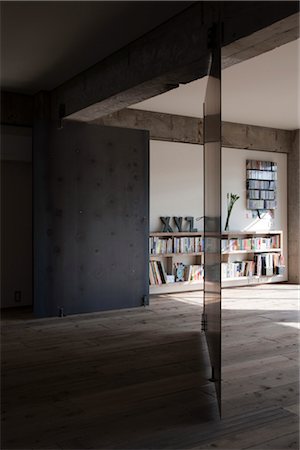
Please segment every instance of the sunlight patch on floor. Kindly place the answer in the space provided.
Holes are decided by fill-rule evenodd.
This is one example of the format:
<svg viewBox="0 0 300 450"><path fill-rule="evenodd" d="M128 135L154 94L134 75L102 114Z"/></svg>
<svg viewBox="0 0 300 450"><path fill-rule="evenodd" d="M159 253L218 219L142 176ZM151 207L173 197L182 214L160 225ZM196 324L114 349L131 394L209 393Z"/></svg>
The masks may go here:
<svg viewBox="0 0 300 450"><path fill-rule="evenodd" d="M300 329L300 327L299 322L274 322L278 325L281 325L294 328L299 329Z"/></svg>

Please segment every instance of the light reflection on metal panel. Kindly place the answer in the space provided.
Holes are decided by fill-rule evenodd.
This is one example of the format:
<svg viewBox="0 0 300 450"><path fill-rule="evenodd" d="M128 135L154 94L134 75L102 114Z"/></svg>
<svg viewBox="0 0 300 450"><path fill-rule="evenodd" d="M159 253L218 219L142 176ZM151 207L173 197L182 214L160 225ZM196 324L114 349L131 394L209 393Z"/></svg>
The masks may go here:
<svg viewBox="0 0 300 450"><path fill-rule="evenodd" d="M204 108L204 215L205 251L204 262L205 266L204 289L204 315L206 324L205 328L208 347L212 369L212 378L215 383L216 391L220 411L221 413L221 51L219 45L213 49L206 93Z"/></svg>

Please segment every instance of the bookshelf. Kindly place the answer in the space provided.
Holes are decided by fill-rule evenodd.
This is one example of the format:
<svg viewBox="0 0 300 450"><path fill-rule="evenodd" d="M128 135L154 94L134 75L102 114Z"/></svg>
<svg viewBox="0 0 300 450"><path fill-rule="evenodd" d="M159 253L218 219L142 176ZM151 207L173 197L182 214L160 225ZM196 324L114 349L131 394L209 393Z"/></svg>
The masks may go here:
<svg viewBox="0 0 300 450"><path fill-rule="evenodd" d="M287 276L283 255L283 231L231 232L222 232L222 262L221 267L222 287L246 286L253 284L261 284L285 281ZM173 233L151 233L149 237L149 273L150 285L149 290L150 294L158 294L191 291L203 289L204 257L203 232L175 232ZM180 263L184 263L184 279L176 282L176 265Z"/></svg>
<svg viewBox="0 0 300 450"><path fill-rule="evenodd" d="M203 288L203 233L199 232L183 232L163 233L160 232L156 233L150 233L149 240L149 279L150 283L149 290L150 294L157 294L198 290ZM176 281L177 275L180 275L180 271L179 263L184 265L181 269L181 281Z"/></svg>
<svg viewBox="0 0 300 450"><path fill-rule="evenodd" d="M247 160L246 163L246 176L247 198L247 209L252 210L271 210L276 208L276 194L277 172L277 164L269 161Z"/></svg>
<svg viewBox="0 0 300 450"><path fill-rule="evenodd" d="M261 284L277 282L286 280L286 269L283 254L283 235L282 231L259 231L255 232L222 232L222 263L221 267L222 281L222 287L244 286L251 284Z"/></svg>

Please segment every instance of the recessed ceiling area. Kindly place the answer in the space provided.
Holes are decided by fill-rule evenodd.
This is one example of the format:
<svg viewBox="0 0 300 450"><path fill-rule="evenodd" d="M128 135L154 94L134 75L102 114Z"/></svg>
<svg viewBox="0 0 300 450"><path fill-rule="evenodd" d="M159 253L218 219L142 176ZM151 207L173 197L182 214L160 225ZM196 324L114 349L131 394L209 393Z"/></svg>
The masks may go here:
<svg viewBox="0 0 300 450"><path fill-rule="evenodd" d="M153 29L190 6L193 2L183 1L174 2L166 1L144 2L130 1L1 1L1 76L0 83L3 90L28 94L33 94L42 90L51 90Z"/></svg>
<svg viewBox="0 0 300 450"><path fill-rule="evenodd" d="M300 128L299 106L300 102L299 84L300 74L300 40L298 39L275 49L271 51L230 67L222 71L222 120L232 122L290 130ZM153 98L132 106L132 108L194 117L203 117L203 107L207 78L202 78L186 85L182 85L178 88Z"/></svg>

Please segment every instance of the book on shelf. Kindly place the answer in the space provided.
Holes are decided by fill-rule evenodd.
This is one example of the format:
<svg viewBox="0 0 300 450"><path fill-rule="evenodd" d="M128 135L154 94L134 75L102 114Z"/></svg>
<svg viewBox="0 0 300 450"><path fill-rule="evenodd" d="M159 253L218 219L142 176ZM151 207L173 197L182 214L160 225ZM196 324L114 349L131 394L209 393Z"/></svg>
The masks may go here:
<svg viewBox="0 0 300 450"><path fill-rule="evenodd" d="M186 265L179 263L174 264L174 269L175 275L168 275L165 270L163 262L159 261L149 261L149 282L150 286L155 285L171 284L182 281L192 282L199 281L203 281L204 271L204 266L199 264L195 265ZM180 273L177 273L178 269L180 269Z"/></svg>
<svg viewBox="0 0 300 450"><path fill-rule="evenodd" d="M268 161L254 160L247 160L246 163L246 169L251 170L251 169L255 170L264 171L273 171L273 172L277 171L277 163L272 162Z"/></svg>
<svg viewBox="0 0 300 450"><path fill-rule="evenodd" d="M174 237L174 248L173 253L182 253L186 254L193 253L198 253L202 252L203 248L203 241L202 237L198 236L194 237Z"/></svg>
<svg viewBox="0 0 300 450"><path fill-rule="evenodd" d="M277 204L276 201L277 200L256 200L247 198L247 209L271 209L275 209Z"/></svg>
<svg viewBox="0 0 300 450"><path fill-rule="evenodd" d="M167 276L164 267L163 263L160 261L150 261L149 264L149 281L150 285L157 285L166 284L167 282Z"/></svg>
<svg viewBox="0 0 300 450"><path fill-rule="evenodd" d="M232 278L244 277L263 276L272 276L284 273L284 259L282 255L271 253L261 253L263 254L254 255L254 260L246 260L230 262L221 262L221 273L223 279Z"/></svg>
<svg viewBox="0 0 300 450"><path fill-rule="evenodd" d="M276 187L276 180L256 180L248 179L247 182L247 190L268 190L275 191Z"/></svg>
<svg viewBox="0 0 300 450"><path fill-rule="evenodd" d="M276 181L277 179L277 172L275 171L268 171L252 170L248 170L247 168L247 179L255 180L272 181Z"/></svg>
<svg viewBox="0 0 300 450"><path fill-rule="evenodd" d="M171 254L173 251L173 245L172 238L162 238L154 236L149 238L149 254L152 255L167 254Z"/></svg>
<svg viewBox="0 0 300 450"><path fill-rule="evenodd" d="M252 189L248 189L247 194L247 198L251 200L260 200L258 199L265 200L274 200L275 198L275 192L271 190L264 190Z"/></svg>
<svg viewBox="0 0 300 450"><path fill-rule="evenodd" d="M221 246L222 252L243 251L265 251L273 249L280 249L280 235L274 235L269 237L260 237L244 238L222 239Z"/></svg>
<svg viewBox="0 0 300 450"><path fill-rule="evenodd" d="M185 278L186 276L186 281L190 282L197 281L202 281L204 276L204 269L203 265L190 265L186 267L186 271Z"/></svg>
<svg viewBox="0 0 300 450"><path fill-rule="evenodd" d="M251 261L237 261L229 263L221 263L221 275L223 279L229 278L233 278L249 276L250 277L255 275L255 263L252 259Z"/></svg>
<svg viewBox="0 0 300 450"><path fill-rule="evenodd" d="M175 275L175 279L177 282L180 281L185 281L189 282L198 281L202 281L204 276L204 268L203 264L195 264L185 265L181 263L175 263L174 266ZM178 267L180 269L180 273L178 276Z"/></svg>
<svg viewBox="0 0 300 450"><path fill-rule="evenodd" d="M258 254L260 255L255 255L255 259L257 268L257 276L272 276L274 273L273 258L273 254Z"/></svg>
<svg viewBox="0 0 300 450"><path fill-rule="evenodd" d="M160 272L162 283L165 284L167 283L167 275L165 270L164 265L161 261L158 261L158 268Z"/></svg>
<svg viewBox="0 0 300 450"><path fill-rule="evenodd" d="M154 285L156 284L154 275L153 268L151 262L149 262L149 283L150 285Z"/></svg>
<svg viewBox="0 0 300 450"><path fill-rule="evenodd" d="M251 210L255 209L260 210L276 209L277 205L276 200L277 165L278 164L268 161L246 160L246 176L247 198L247 209Z"/></svg>
<svg viewBox="0 0 300 450"><path fill-rule="evenodd" d="M149 236L149 254L153 255L176 254L182 253L186 254L195 253L199 253L203 251L203 239L201 236L183 237L167 237Z"/></svg>

